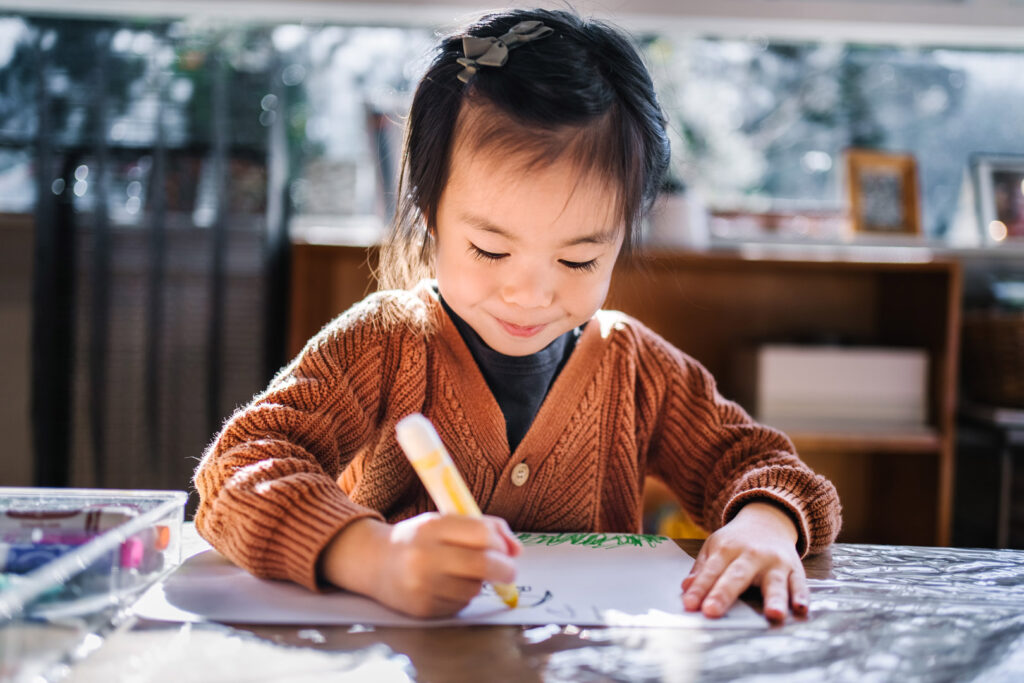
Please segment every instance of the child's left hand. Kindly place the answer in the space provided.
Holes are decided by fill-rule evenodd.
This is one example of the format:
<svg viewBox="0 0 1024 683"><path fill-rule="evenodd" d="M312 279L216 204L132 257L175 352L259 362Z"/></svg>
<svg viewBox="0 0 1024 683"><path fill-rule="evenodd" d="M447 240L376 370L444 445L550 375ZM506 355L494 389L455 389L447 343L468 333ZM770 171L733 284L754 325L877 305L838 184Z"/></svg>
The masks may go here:
<svg viewBox="0 0 1024 683"><path fill-rule="evenodd" d="M743 591L754 585L759 586L762 592L765 617L776 624L784 621L789 604L796 616L805 616L808 610L809 596L804 568L796 551L797 531L793 522L785 512L773 504L762 502L752 502L743 506L730 522L712 534L704 544L689 575L682 582L685 609L692 611L701 610L705 616L716 618L725 614Z"/></svg>

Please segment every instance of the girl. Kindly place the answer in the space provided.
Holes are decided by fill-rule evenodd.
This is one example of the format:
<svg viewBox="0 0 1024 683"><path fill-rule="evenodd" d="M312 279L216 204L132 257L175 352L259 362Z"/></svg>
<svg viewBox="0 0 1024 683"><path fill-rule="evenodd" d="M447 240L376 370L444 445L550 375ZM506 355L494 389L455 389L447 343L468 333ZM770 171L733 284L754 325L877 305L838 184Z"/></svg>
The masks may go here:
<svg viewBox="0 0 1024 683"><path fill-rule="evenodd" d="M205 455L194 478L201 497L196 527L221 553L258 576L288 579L312 589L331 583L415 616L455 614L479 591L483 581L512 582L519 545L511 530L639 532L643 481L649 474L663 480L711 535L682 585L685 608L720 617L751 584L760 587L769 620L807 612L808 594L800 556L831 544L841 523L835 489L798 460L787 437L759 424L717 393L714 381L698 363L627 315L601 310L617 259L626 254L653 199L670 156L664 119L642 60L624 36L607 25L560 11L513 11L489 15L443 43L414 96L408 123L396 220L381 256L382 288L326 326L253 402L233 415ZM479 519L438 515L395 440L395 422L412 412L423 412L435 425L486 516Z"/></svg>

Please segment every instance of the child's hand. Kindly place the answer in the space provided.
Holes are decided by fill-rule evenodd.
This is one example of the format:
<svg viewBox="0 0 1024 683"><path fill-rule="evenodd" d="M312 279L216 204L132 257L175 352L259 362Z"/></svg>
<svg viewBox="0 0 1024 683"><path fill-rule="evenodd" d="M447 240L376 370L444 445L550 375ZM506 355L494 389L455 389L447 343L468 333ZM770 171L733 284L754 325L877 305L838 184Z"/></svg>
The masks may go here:
<svg viewBox="0 0 1024 683"><path fill-rule="evenodd" d="M753 502L744 506L730 522L711 535L704 544L689 575L683 580L684 606L689 611L701 610L707 617L719 617L725 614L743 591L754 585L761 587L765 617L776 623L784 621L788 605L792 605L793 613L801 617L808 612L809 596L804 569L796 551L797 530L789 515L771 503Z"/></svg>
<svg viewBox="0 0 1024 683"><path fill-rule="evenodd" d="M416 617L440 617L454 615L478 594L484 581L511 583L515 577L515 567L511 559L520 553L521 545L502 518L486 516L481 518L425 513L391 526L373 519L358 520L347 527L325 548L320 560L321 576L335 585L364 594L396 610Z"/></svg>

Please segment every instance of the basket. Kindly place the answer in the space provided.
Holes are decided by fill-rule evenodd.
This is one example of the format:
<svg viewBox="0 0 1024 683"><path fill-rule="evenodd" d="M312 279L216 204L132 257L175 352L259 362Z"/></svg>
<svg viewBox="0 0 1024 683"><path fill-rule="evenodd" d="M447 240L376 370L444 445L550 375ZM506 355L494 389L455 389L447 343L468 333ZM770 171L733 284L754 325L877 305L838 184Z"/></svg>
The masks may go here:
<svg viewBox="0 0 1024 683"><path fill-rule="evenodd" d="M968 394L976 401L996 406L1024 408L1024 311L1002 312L994 311L965 312L963 324L963 380Z"/></svg>

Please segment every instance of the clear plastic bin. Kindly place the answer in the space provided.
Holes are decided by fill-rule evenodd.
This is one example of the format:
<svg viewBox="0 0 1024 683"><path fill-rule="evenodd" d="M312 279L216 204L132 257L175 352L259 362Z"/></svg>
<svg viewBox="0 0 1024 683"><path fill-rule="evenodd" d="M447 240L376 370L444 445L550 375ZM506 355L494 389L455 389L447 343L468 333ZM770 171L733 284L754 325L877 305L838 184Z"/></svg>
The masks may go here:
<svg viewBox="0 0 1024 683"><path fill-rule="evenodd" d="M0 487L0 567L6 570L0 577L0 681L31 681L59 679L71 663L101 645L105 636L125 623L131 605L147 587L160 580L181 563L181 532L187 493L183 491L150 491ZM41 554L32 554L32 545L41 543Z"/></svg>

